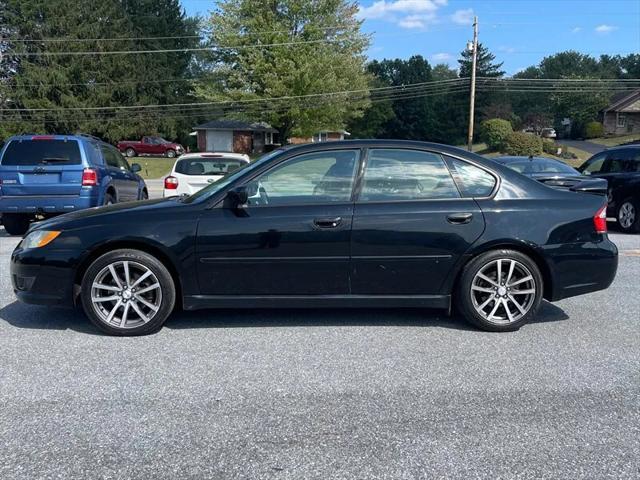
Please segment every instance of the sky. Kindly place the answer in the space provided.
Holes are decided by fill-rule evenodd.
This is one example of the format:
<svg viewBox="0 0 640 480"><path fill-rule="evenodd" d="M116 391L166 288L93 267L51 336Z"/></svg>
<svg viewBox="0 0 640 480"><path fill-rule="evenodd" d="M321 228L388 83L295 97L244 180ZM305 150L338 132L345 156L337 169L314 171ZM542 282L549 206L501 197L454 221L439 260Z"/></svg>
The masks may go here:
<svg viewBox="0 0 640 480"><path fill-rule="evenodd" d="M473 35L472 25L474 14L479 18L479 41L488 47L504 65L507 75L512 75L529 66L538 64L544 57L560 51L571 49L592 55L640 53L640 0L373 0L361 0L358 16L364 20L363 30L373 35L368 55L371 59L406 58L419 53L433 64L444 63L457 68L456 59ZM217 3L213 0L181 0L187 14L205 16Z"/></svg>

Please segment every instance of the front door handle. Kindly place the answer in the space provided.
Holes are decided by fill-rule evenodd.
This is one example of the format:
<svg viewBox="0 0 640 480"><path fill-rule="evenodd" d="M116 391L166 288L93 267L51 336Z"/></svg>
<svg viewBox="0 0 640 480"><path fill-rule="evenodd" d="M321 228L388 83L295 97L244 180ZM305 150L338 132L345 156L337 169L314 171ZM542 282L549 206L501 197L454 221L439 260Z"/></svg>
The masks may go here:
<svg viewBox="0 0 640 480"><path fill-rule="evenodd" d="M447 215L447 221L452 224L457 225L466 224L470 223L473 217L473 213L458 213L454 214Z"/></svg>
<svg viewBox="0 0 640 480"><path fill-rule="evenodd" d="M326 229L337 228L342 222L342 217L335 217L333 218L318 218L313 221L314 225L315 226L322 229Z"/></svg>

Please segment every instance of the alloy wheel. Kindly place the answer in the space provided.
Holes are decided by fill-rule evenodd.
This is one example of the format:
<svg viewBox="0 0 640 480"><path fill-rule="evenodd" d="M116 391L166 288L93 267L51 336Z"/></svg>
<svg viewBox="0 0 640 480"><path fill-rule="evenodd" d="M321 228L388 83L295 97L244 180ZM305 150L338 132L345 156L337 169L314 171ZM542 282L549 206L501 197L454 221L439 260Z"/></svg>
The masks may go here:
<svg viewBox="0 0 640 480"><path fill-rule="evenodd" d="M138 262L128 261L116 261L103 268L93 280L91 290L91 300L93 308L103 322L110 326L123 329L135 328L145 324L152 320L160 309L162 302L162 289L157 277L151 270Z"/></svg>
<svg viewBox="0 0 640 480"><path fill-rule="evenodd" d="M618 214L618 220L620 224L623 228L628 229L632 227L635 222L636 218L636 210L634 206L631 202L626 202L621 205Z"/></svg>
<svg viewBox="0 0 640 480"><path fill-rule="evenodd" d="M479 270L474 277L471 287L471 295L472 303L476 311L485 321L500 324L508 324L517 322L531 310L536 298L536 282L530 270L522 263L513 259L506 258L491 261Z"/></svg>

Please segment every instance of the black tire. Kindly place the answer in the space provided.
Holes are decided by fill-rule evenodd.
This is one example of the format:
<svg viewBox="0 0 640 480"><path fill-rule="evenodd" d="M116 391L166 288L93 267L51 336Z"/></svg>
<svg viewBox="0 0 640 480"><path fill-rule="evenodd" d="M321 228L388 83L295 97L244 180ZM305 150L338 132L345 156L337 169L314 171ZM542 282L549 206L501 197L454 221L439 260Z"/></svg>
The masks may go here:
<svg viewBox="0 0 640 480"><path fill-rule="evenodd" d="M176 298L176 291L174 282L169 272L161 262L151 255L141 251L132 249L120 249L104 254L92 263L83 276L80 295L84 312L93 324L101 330L111 335L120 336L136 336L154 333L160 329L174 309ZM92 301L92 285L98 275L108 266L121 261L133 262L143 266L152 272L155 276L160 286L161 292L161 300L159 304L159 308L148 322L138 326L123 328L105 321Z"/></svg>
<svg viewBox="0 0 640 480"><path fill-rule="evenodd" d="M132 148L128 148L125 150L125 154L128 158L132 158L137 156L137 152Z"/></svg>
<svg viewBox="0 0 640 480"><path fill-rule="evenodd" d="M170 149L165 152L165 156L168 158L175 158L176 156L176 151L172 149Z"/></svg>
<svg viewBox="0 0 640 480"><path fill-rule="evenodd" d="M630 197L622 201L619 205L616 211L616 219L619 229L626 233L636 233L640 232L640 206L639 202ZM630 208L633 213L634 219L630 224L628 218L623 220L623 211L630 211L628 210L622 210Z"/></svg>
<svg viewBox="0 0 640 480"><path fill-rule="evenodd" d="M6 231L10 235L21 236L25 234L29 228L31 222L31 218L29 215L19 214L4 213L2 216L2 223Z"/></svg>
<svg viewBox="0 0 640 480"><path fill-rule="evenodd" d="M487 251L475 257L465 266L458 282L454 298L456 308L468 322L483 330L496 332L513 331L517 330L536 316L542 300L544 288L543 279L539 269L535 262L529 257L517 251L505 249ZM511 323L497 323L486 319L477 311L474 305L472 286L477 274L486 266L498 260L514 260L526 268L533 279L535 293L529 297L529 308L524 315ZM485 298L494 297L493 292ZM498 302L494 300L495 303L489 305L494 305ZM502 310L506 317L506 311Z"/></svg>
<svg viewBox="0 0 640 480"><path fill-rule="evenodd" d="M144 201L149 199L148 191L145 189L143 189L140 196L140 200Z"/></svg>
<svg viewBox="0 0 640 480"><path fill-rule="evenodd" d="M103 205L105 206L112 205L116 203L116 199L113 194L108 192L108 193L105 194L104 202Z"/></svg>

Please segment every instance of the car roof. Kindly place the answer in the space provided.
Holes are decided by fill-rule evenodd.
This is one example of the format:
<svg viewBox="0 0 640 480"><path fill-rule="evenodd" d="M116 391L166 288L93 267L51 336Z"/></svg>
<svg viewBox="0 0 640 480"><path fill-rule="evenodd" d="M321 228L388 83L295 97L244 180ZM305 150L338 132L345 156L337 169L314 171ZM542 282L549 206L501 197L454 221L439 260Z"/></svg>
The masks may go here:
<svg viewBox="0 0 640 480"><path fill-rule="evenodd" d="M240 160L249 161L248 155L244 154L229 152L195 152L181 155L178 160L186 159L205 158L230 158Z"/></svg>
<svg viewBox="0 0 640 480"><path fill-rule="evenodd" d="M87 141L108 144L105 141L87 134L22 134L20 135L15 135L8 138L6 142L13 141L53 140L74 141Z"/></svg>
<svg viewBox="0 0 640 480"><path fill-rule="evenodd" d="M640 148L640 143L633 143L631 144L623 145L607 148L606 151L613 151L623 149L633 148L634 149Z"/></svg>

